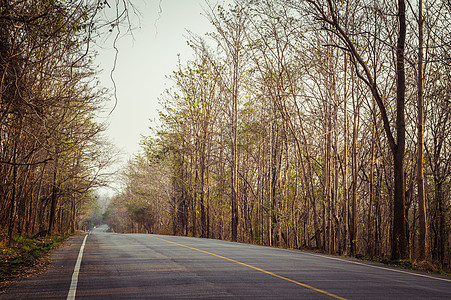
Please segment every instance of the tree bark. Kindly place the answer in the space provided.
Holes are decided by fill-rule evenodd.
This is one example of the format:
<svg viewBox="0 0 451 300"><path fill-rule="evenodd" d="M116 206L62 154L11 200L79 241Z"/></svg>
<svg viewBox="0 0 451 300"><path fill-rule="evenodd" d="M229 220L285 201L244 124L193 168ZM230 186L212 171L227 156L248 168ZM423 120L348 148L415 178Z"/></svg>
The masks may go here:
<svg viewBox="0 0 451 300"><path fill-rule="evenodd" d="M418 87L417 110L418 110L417 123L418 146L417 151L417 169L418 207L419 227L418 250L417 261L423 261L426 259L427 249L427 244L426 240L427 228L426 217L425 200L423 164L424 160L424 127L423 106L424 108L423 99L424 82L423 59L423 0L419 0L419 15L418 19L419 31L418 43L419 41L418 66Z"/></svg>
<svg viewBox="0 0 451 300"><path fill-rule="evenodd" d="M52 192L51 201L50 215L49 220L48 230L47 234L52 235L54 229L54 225L56 216L57 198L57 183L56 185L57 177L57 172L56 165L53 176Z"/></svg>
<svg viewBox="0 0 451 300"><path fill-rule="evenodd" d="M239 53L238 49L235 54L235 59L233 74L232 104L233 108L232 109L232 182L231 205L232 214L231 219L231 237L232 241L237 241L238 231L238 154L237 139L238 101L238 57Z"/></svg>
<svg viewBox="0 0 451 300"><path fill-rule="evenodd" d="M393 155L394 171L394 192L393 215L392 240L392 259L404 259L408 258L406 233L405 206L405 183L404 164L405 142L405 91L406 87L405 76L405 61L404 54L406 34L406 9L404 0L398 0L399 35L396 50L396 75L397 81L396 114L396 126L397 140Z"/></svg>

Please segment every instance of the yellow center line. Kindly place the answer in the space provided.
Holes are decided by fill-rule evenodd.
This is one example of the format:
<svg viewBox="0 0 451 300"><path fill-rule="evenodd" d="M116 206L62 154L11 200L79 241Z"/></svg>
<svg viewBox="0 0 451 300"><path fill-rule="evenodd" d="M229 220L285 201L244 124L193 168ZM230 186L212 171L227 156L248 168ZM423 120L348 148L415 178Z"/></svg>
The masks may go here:
<svg viewBox="0 0 451 300"><path fill-rule="evenodd" d="M346 300L347 299L328 292L311 286L282 276L262 269L254 266L250 265L219 255L206 251L192 247L177 243L167 240L153 236L150 237L186 248L207 254L223 259L228 261L233 262L238 264L261 272L270 275L290 282L298 285L315 291L329 296L336 299Z"/></svg>

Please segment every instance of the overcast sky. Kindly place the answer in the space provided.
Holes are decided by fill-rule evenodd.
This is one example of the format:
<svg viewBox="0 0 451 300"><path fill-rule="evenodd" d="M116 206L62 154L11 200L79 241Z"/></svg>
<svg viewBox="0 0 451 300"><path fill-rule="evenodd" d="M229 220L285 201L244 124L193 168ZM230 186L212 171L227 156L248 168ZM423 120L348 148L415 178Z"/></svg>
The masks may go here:
<svg viewBox="0 0 451 300"><path fill-rule="evenodd" d="M139 152L139 143L142 135L149 135L150 120L157 120L159 107L158 98L172 84L166 77L176 69L179 53L182 62L192 58L192 52L186 43L187 29L199 35L212 31L212 27L203 14L204 0L133 0L140 12L141 16L133 19L133 24L136 28L133 32L134 37L128 36L122 37L118 43L119 55L115 71L113 75L117 86L117 106L108 119L109 127L106 134L123 153L125 160L133 154ZM99 77L102 85L111 89L110 72L113 66L115 52L110 41L106 41L103 49L99 50L97 62L103 71ZM113 99L108 105L112 108Z"/></svg>

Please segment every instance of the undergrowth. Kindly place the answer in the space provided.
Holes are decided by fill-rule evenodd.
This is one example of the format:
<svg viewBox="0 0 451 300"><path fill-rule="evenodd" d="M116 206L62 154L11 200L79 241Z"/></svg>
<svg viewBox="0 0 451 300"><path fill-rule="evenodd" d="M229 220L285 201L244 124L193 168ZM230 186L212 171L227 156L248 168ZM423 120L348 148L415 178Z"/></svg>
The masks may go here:
<svg viewBox="0 0 451 300"><path fill-rule="evenodd" d="M450 270L440 268L439 266L432 263L428 261L418 262L413 262L409 260L390 260L386 258L377 258L359 257L359 259L367 261L380 263L391 266L412 270L421 271L438 274L445 275L451 275Z"/></svg>
<svg viewBox="0 0 451 300"><path fill-rule="evenodd" d="M36 261L40 257L63 242L68 236L48 236L33 238L21 236L17 236L11 243L5 243L0 246L0 282L4 281L11 277L21 272L19 271L25 267L32 266ZM5 236L0 236L0 240L4 240Z"/></svg>

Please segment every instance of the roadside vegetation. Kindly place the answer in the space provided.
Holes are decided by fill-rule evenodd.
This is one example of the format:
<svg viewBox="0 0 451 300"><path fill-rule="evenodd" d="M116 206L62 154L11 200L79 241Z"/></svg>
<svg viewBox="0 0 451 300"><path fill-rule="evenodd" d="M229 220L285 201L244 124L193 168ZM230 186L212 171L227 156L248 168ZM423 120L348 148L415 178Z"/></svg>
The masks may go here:
<svg viewBox="0 0 451 300"><path fill-rule="evenodd" d="M106 185L111 174L107 169L117 158L113 147L104 135L106 126L99 117L105 113L107 102L114 98L114 94L100 86L97 77L99 71L93 62L96 55L96 39L114 35L119 27L127 23L129 2L123 1L111 5L105 1L6 0L0 2L0 101L0 207L0 283L42 268L42 257L61 243L69 236L90 228L99 222L97 189Z"/></svg>
<svg viewBox="0 0 451 300"><path fill-rule="evenodd" d="M48 256L51 250L55 249L65 241L72 235L81 235L86 234L86 230L90 230L99 225L104 224L102 213L105 209L105 198L97 195L94 202L80 220L80 227L85 230L76 229L71 235L42 235L36 234L35 236L25 235L17 235L10 241L6 233L0 234L0 290L8 285L16 279L24 277L45 271L50 263Z"/></svg>
<svg viewBox="0 0 451 300"><path fill-rule="evenodd" d="M68 238L68 236L54 236L32 237L26 237L18 236L20 237L15 237L9 245L0 245L0 283L3 282L8 281L16 277L25 276L39 264L41 258Z"/></svg>
<svg viewBox="0 0 451 300"><path fill-rule="evenodd" d="M187 42L193 49L193 60L179 64L172 74L173 86L161 95L160 126L154 128L142 142L142 149L123 171L124 191L112 200L106 216L112 230L120 232L152 232L220 239L396 262L409 262L444 270L451 270L450 234L451 230L451 77L450 45L451 9L449 1L343 1L315 0L254 1L240 0L225 8L207 0L204 14L215 28L206 35L189 34Z"/></svg>
<svg viewBox="0 0 451 300"><path fill-rule="evenodd" d="M2 274L12 274L61 242L66 236L99 223L103 216L114 231L162 233L220 239L396 262L409 262L445 270L451 270L451 57L451 1L361 0L355 1L299 0L235 0L228 8L207 0L204 13L215 29L206 35L189 34L187 42L193 50L193 59L185 63L180 62L171 76L174 85L161 95L160 126L143 138L141 151L124 168L122 193L114 197L105 212L95 208L95 189L107 184L106 169L115 158L104 135L105 125L95 119L112 95L98 84L96 77L94 39L110 33L117 38L128 31L128 1L30 0L0 0L0 195L0 242L2 246Z"/></svg>
<svg viewBox="0 0 451 300"><path fill-rule="evenodd" d="M112 147L104 135L106 125L98 118L106 109L106 103L115 96L101 86L96 78L98 71L93 62L96 55L95 39L113 35L128 15L128 1L110 5L107 1L6 0L0 2L0 107L0 209L0 232L7 243L12 244L16 235L68 235L83 227L86 216L95 202L95 190L106 185L110 175L106 170L117 158Z"/></svg>

